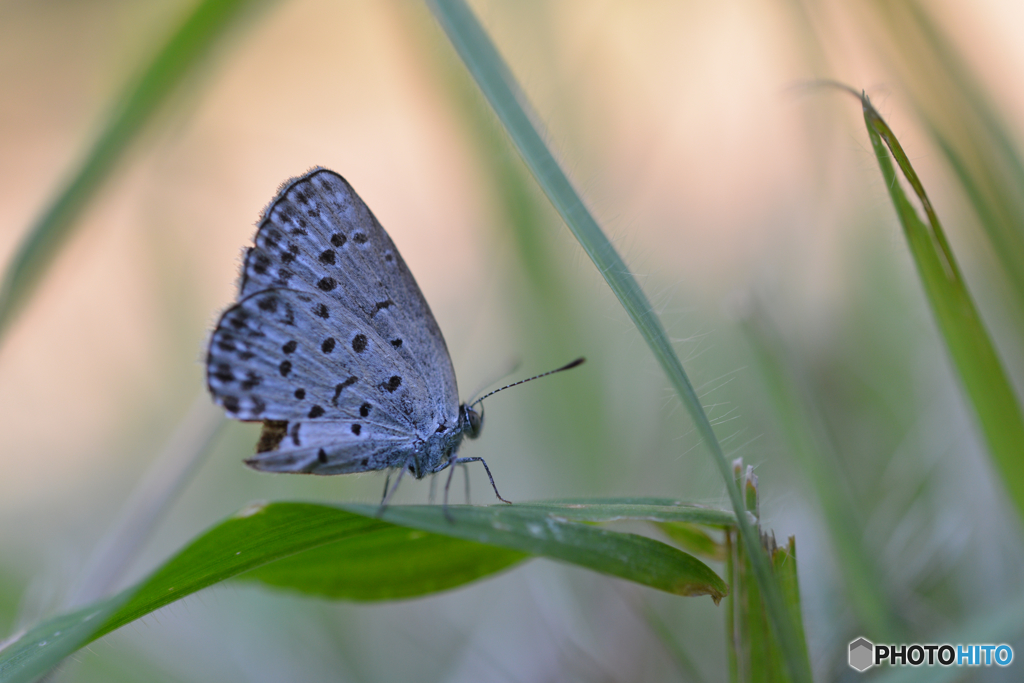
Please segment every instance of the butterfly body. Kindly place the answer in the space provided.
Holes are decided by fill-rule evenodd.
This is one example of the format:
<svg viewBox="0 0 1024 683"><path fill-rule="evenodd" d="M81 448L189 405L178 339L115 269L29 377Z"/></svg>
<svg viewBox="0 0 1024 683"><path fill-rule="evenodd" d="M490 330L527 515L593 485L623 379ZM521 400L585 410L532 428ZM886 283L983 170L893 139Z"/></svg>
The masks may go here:
<svg viewBox="0 0 1024 683"><path fill-rule="evenodd" d="M402 467L420 479L458 461L457 452L463 438L479 435L483 417L459 401L455 374L443 336L419 288L387 233L348 183L333 171L317 168L284 184L263 214L253 245L246 253L237 303L222 315L211 338L207 359L207 385L216 402L234 419L264 422L256 454L245 463L258 470L331 475Z"/></svg>

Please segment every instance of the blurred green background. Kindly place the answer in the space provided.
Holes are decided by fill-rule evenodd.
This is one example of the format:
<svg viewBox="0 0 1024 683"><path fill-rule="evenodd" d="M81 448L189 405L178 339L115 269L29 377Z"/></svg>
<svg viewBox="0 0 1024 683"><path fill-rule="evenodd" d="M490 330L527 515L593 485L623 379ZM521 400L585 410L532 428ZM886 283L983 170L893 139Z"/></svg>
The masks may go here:
<svg viewBox="0 0 1024 683"><path fill-rule="evenodd" d="M829 3L796 1L751 3L587 2L471 3L526 90L557 154L657 308L729 454L756 466L766 527L797 538L805 624L818 680L852 679L845 648L853 637L929 641L995 610L1021 590L1022 528L997 481L931 318L854 101L793 85L827 76L867 90L908 151L947 229L965 275L1020 396L1024 381L1023 261L1018 256L1024 191L1016 176L1024 51L1016 35L1024 10L1010 3ZM386 227L421 285L447 338L464 398L520 360L518 375L534 374L585 354L583 368L488 399L486 432L464 452L486 458L504 495L514 501L581 496L659 495L728 508L721 480L643 340L525 170L427 9L417 2L258 2L245 11L158 113L75 224L75 231L0 346L0 402L5 445L0 490L0 635L66 608L94 550L107 537L141 478L204 389L202 360L209 327L234 297L237 269L259 213L282 181L320 164L344 174ZM214 587L124 628L78 653L55 677L66 681L721 680L725 675L723 609L540 560L488 580L428 599L379 605L329 603L242 584ZM116 98L194 6L187 2L46 1L0 3L0 255L5 261L108 123ZM383 475L320 478L258 474L240 464L257 440L258 426L229 423L117 585L139 578L206 527L253 500L379 501ZM837 530L821 503L837 496L848 502L849 528ZM881 614L867 609L849 580L852 555L860 582L873 588ZM397 502L426 501L429 483L407 481ZM473 502L492 502L483 470L472 472ZM1012 670L970 671L981 680L1014 680ZM1022 646L1020 624L997 641Z"/></svg>

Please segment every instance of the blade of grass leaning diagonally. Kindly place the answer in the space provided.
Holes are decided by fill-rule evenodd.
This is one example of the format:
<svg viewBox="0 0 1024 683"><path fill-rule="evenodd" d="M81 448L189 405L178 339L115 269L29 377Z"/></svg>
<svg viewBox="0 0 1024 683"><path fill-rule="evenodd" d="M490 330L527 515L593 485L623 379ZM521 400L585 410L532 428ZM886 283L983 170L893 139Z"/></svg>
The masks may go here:
<svg viewBox="0 0 1024 683"><path fill-rule="evenodd" d="M678 549L643 536L599 528L583 522L640 519L662 522L692 522L732 525L729 513L650 500L636 500L622 503L549 503L536 506L450 506L451 523L440 506L392 506L382 513L376 505L329 506L304 503L253 504L205 532L139 584L107 600L53 618L0 644L0 683L30 681L88 643L159 608L209 586L236 577L324 598L369 601L404 599L450 589L503 570L532 556L546 557L632 581L678 595L709 595L717 601L726 595L727 585L705 564Z"/></svg>
<svg viewBox="0 0 1024 683"><path fill-rule="evenodd" d="M933 206L899 142L865 95L847 89L861 99L866 127L891 198L902 226L928 300L967 396L973 407L992 458L1011 499L1024 517L1024 423L1019 402L972 300ZM924 208L928 223L920 218L899 184L889 156L890 152Z"/></svg>
<svg viewBox="0 0 1024 683"><path fill-rule="evenodd" d="M750 556L757 582L761 586L772 624L790 675L794 681L811 681L811 672L806 665L805 646L789 616L758 535L744 511L743 501L732 477L732 472L705 412L659 320L638 283L586 207L544 141L527 112L527 100L492 42L468 6L461 0L429 0L429 6L499 118L522 157L547 195L621 303L660 363L711 452L730 497L742 538Z"/></svg>
<svg viewBox="0 0 1024 683"><path fill-rule="evenodd" d="M265 4L267 0L201 0L141 73L121 94L99 136L48 207L30 228L12 260L6 268L0 290L0 340L70 234L78 217L110 175L132 143L177 86L204 64L212 49L258 5Z"/></svg>
<svg viewBox="0 0 1024 683"><path fill-rule="evenodd" d="M1024 165L1019 146L1003 120L993 99L985 90L963 56L943 30L932 3L922 3L912 0L904 2L873 2L892 55L889 60L898 70L915 109L957 177L978 218L995 256L994 266L1003 272L1014 296L1006 303L1013 305L1018 331L1024 322Z"/></svg>

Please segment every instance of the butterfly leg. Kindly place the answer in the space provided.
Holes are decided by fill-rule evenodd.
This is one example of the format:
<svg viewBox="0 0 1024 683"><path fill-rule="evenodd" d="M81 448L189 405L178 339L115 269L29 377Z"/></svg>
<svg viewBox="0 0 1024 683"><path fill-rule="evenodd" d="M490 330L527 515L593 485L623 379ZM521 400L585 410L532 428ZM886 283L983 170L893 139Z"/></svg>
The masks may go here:
<svg viewBox="0 0 1024 683"><path fill-rule="evenodd" d="M394 484L389 491L386 492L376 516L380 517L396 491L406 470L407 470L412 459L410 457L401 467Z"/></svg>
<svg viewBox="0 0 1024 683"><path fill-rule="evenodd" d="M466 504L470 504L470 480L469 475L468 466L462 463L461 468L464 474L465 488L465 500Z"/></svg>
<svg viewBox="0 0 1024 683"><path fill-rule="evenodd" d="M386 499L389 487L391 471L387 469L385 482L383 491L382 496L381 505L383 506L385 499Z"/></svg>
<svg viewBox="0 0 1024 683"><path fill-rule="evenodd" d="M430 484L428 498L428 504L433 505L436 498L437 478L436 473L430 476Z"/></svg>
<svg viewBox="0 0 1024 683"><path fill-rule="evenodd" d="M449 490L454 474L455 468L452 464L458 461L457 457L452 457L449 461L449 472L444 489L443 500L443 511L446 518L450 523L454 523L454 519L451 515L448 508Z"/></svg>
<svg viewBox="0 0 1024 683"><path fill-rule="evenodd" d="M507 504L512 504L511 501L504 499L497 490L493 477L485 461L479 457L470 457L466 458L458 458L453 461L452 464L461 464L463 465L472 462L480 462L483 466L491 484L497 498L501 501ZM449 477L449 484L451 479L451 474ZM447 486L446 488L446 495L447 493Z"/></svg>

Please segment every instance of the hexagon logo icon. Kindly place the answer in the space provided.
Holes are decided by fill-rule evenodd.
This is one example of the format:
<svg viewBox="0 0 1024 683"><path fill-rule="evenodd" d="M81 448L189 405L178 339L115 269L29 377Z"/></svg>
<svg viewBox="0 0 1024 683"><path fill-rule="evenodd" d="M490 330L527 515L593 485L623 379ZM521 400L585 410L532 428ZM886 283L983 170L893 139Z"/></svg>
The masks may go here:
<svg viewBox="0 0 1024 683"><path fill-rule="evenodd" d="M849 658L848 660L850 667L860 672L862 672L873 666L873 643L862 637L861 637L849 643Z"/></svg>

